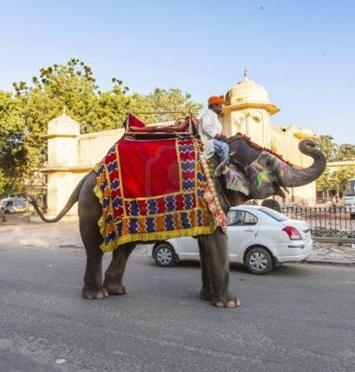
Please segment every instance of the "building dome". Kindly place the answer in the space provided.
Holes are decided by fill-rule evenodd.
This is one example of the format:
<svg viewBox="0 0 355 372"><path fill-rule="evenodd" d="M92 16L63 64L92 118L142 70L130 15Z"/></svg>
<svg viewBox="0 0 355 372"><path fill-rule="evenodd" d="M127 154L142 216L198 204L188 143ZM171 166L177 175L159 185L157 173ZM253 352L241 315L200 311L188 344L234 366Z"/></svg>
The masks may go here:
<svg viewBox="0 0 355 372"><path fill-rule="evenodd" d="M226 97L226 109L228 106L237 109L242 109L250 107L253 108L264 108L272 114L278 112L279 110L276 106L270 103L266 89L262 86L249 79L247 72L245 70L243 79L234 86L227 92Z"/></svg>

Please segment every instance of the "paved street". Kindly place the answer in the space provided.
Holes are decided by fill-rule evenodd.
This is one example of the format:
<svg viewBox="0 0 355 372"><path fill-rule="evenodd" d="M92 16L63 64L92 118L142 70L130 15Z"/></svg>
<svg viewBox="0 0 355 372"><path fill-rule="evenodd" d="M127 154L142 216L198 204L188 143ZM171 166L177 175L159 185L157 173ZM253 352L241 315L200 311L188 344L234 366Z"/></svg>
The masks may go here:
<svg viewBox="0 0 355 372"><path fill-rule="evenodd" d="M0 222L0 242L5 245L9 244L18 247L25 247L60 248L67 247L78 248L83 247L77 223L67 223L62 221L56 224L34 223L29 223L27 216L22 216L8 215L5 223ZM355 265L355 244L339 244L319 242L314 241L314 250L307 260L308 262L313 263Z"/></svg>
<svg viewBox="0 0 355 372"><path fill-rule="evenodd" d="M126 296L109 298L99 301L84 301L80 296L84 266L84 253L82 249L64 248L48 248L37 246L14 247L3 239L0 243L0 371L7 371L158 371L162 370L211 371L225 370L246 371L355 371L355 317L355 267L328 265L284 265L267 276L253 276L240 267L233 268L231 275L231 289L241 297L242 307L235 310L223 310L214 308L199 299L200 271L194 263L166 269L156 267L142 250L135 251L129 262L125 283L129 292ZM57 359L66 359L60 366L55 363ZM110 256L106 255L105 266Z"/></svg>

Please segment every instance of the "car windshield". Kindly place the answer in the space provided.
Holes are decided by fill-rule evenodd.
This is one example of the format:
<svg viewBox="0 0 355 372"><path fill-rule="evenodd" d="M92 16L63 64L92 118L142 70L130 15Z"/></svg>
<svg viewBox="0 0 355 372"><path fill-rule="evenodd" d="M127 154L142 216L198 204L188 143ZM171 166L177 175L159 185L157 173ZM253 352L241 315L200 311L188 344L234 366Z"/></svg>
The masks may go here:
<svg viewBox="0 0 355 372"><path fill-rule="evenodd" d="M274 210L267 208L258 208L259 211L269 216L279 222L283 222L287 220L287 217L286 217L282 214Z"/></svg>

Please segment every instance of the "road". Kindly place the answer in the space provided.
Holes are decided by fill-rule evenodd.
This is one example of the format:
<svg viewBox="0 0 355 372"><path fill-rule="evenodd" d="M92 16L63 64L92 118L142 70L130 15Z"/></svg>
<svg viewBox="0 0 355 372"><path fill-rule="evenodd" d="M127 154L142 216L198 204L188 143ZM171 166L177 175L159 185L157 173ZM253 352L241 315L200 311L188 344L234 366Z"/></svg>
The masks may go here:
<svg viewBox="0 0 355 372"><path fill-rule="evenodd" d="M84 265L83 249L62 248L24 247L20 248L5 246L0 241L0 371L7 371L233 371L355 371L355 267L302 264L286 265L267 276L253 276L240 267L233 268L231 274L231 290L240 297L242 305L238 310L218 309L199 299L200 273L197 264L186 264L171 268L157 268L141 249L134 252L128 264L125 281L128 295L95 301L82 300L80 295ZM60 366L55 363L57 359L66 359ZM109 261L109 255L105 255L105 266Z"/></svg>

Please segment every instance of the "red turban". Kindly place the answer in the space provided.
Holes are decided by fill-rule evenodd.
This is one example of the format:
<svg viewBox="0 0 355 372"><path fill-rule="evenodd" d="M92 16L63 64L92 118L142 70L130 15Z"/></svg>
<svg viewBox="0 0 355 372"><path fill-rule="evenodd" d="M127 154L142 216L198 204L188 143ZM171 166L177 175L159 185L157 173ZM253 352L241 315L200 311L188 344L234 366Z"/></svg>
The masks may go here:
<svg viewBox="0 0 355 372"><path fill-rule="evenodd" d="M220 104L224 104L225 102L224 96L223 95L221 96L211 96L208 100L208 104L215 104L219 105Z"/></svg>

